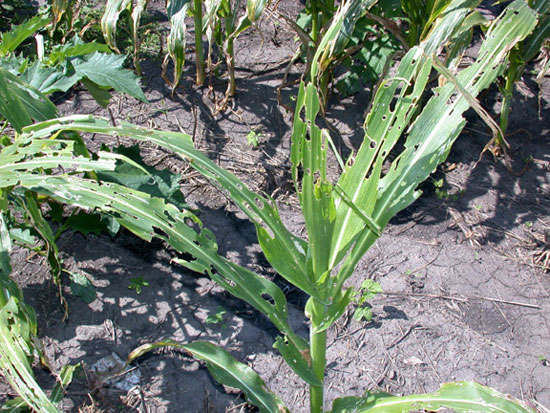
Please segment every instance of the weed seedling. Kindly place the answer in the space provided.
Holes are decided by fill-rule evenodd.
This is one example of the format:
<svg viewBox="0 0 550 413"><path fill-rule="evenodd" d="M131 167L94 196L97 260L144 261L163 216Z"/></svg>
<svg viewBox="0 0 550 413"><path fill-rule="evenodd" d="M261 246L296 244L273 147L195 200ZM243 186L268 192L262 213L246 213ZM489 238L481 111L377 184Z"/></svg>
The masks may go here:
<svg viewBox="0 0 550 413"><path fill-rule="evenodd" d="M226 314L226 310L222 307L218 306L215 313L208 316L207 317L205 321L207 325L208 323L209 325L213 324L219 324L223 323L224 319L224 315Z"/></svg>
<svg viewBox="0 0 550 413"><path fill-rule="evenodd" d="M248 144L252 146L253 148L257 148L259 145L259 141L262 137L262 134L257 132L253 130L252 130L248 133L247 138L247 140Z"/></svg>
<svg viewBox="0 0 550 413"><path fill-rule="evenodd" d="M130 283L128 287L130 289L131 289L135 290L138 295L141 294L143 287L145 287L149 286L149 282L145 281L145 279L141 276L137 277L130 278Z"/></svg>

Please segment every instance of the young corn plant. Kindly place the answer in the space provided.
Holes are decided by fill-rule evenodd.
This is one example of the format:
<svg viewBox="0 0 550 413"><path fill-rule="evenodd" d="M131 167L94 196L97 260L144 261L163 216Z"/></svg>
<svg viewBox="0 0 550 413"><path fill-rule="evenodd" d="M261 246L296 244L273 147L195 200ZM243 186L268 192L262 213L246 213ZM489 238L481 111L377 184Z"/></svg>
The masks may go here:
<svg viewBox="0 0 550 413"><path fill-rule="evenodd" d="M343 3L338 9L328 13L332 4L323 13L317 12L318 17L323 16L323 22L330 15L328 22L316 36L315 40L296 24L290 23L297 32L307 51L307 63L309 68L302 76L317 85L323 104L323 110L327 103L329 86L335 66L343 62L351 69L335 87L350 95L360 85L360 80L376 82L389 67L391 56L400 52L405 53L412 47L429 38L436 39L440 36L446 36L442 46L445 46L445 66L455 70L461 58L462 53L471 41L472 28L484 21L479 12L475 10L481 1L475 0L469 2L448 0L431 1L403 0L400 5L393 2L373 0L350 0ZM397 26L396 19L409 22L409 26L405 28ZM326 3L312 1L309 10L316 3ZM449 30L449 33L436 33L442 30ZM353 60L358 60L360 64L353 64Z"/></svg>
<svg viewBox="0 0 550 413"><path fill-rule="evenodd" d="M550 39L550 2L543 0L532 0L528 2L529 6L539 13L539 20L533 32L524 40L518 43L510 52L509 64L502 75L504 84L501 88L501 92L503 96L499 123L500 129L497 134L488 144L485 148L489 148L494 144L493 152L498 153L502 152L506 155L507 144L505 137L508 126L509 117L515 85L522 77L527 64L532 61L541 53L544 43ZM544 66L540 71L544 73Z"/></svg>
<svg viewBox="0 0 550 413"><path fill-rule="evenodd" d="M266 316L281 333L274 345L291 368L310 388L310 412L325 412L326 333L352 301L352 289L345 287L345 281L352 275L359 260L376 240L392 217L420 197L418 187L446 157L465 124L463 113L471 106L472 98L493 83L504 64L510 47L527 36L536 25L538 15L522 0L515 0L493 24L481 46L477 60L445 85L435 89L427 103L418 114L419 100L427 90L432 67L443 67L437 60L438 53L453 31L453 24L467 16L459 6L451 19L438 21L430 35L402 58L394 74L382 80L364 124L365 135L363 145L345 163L341 162L342 172L337 182L328 181L326 165L331 136L315 124L321 106L318 92L312 83L302 84L297 98L291 150L292 174L306 225L307 239L295 236L283 225L273 200L248 190L243 183L196 150L189 135L149 130L124 123L114 128L107 120L84 116L73 116L24 127L18 139L23 143L13 154L27 153L5 164L0 172L0 188L20 187L81 208L99 210L112 215L118 222L143 239L161 238L176 250L187 253L178 263L194 271L207 274L230 293L244 300ZM290 326L285 295L273 282L219 255L215 239L194 214L150 195L113 183L102 182L69 173L60 173L54 176L42 174L37 166L46 161L72 170L86 168L113 168L103 153L95 159L74 156L61 159L57 153L35 152L42 142L54 142L69 131L122 135L158 144L189 160L196 170L226 190L233 201L255 225L259 243L268 261L282 277L309 296L304 312L310 321L310 337L306 339L296 334ZM533 411L517 401L476 383L458 382L445 384L435 393L400 397L369 392L361 397L346 397L333 400L332 412L402 412L421 409L487 412L498 411L528 412ZM251 369L224 350L208 342L179 343L168 340L141 346L129 355L128 362L159 346L179 346L204 362L219 382L242 390L251 404L266 412L289 411L280 398L268 390L261 378ZM390 153L402 148L387 170L382 168ZM455 0L453 4L458 6L463 0Z"/></svg>
<svg viewBox="0 0 550 413"><path fill-rule="evenodd" d="M245 14L240 17L240 10L241 0L232 1L228 0L167 0L166 7L168 17L170 21L170 32L167 39L167 53L164 59L162 77L171 86L174 93L181 80L186 59L185 53L186 47L187 23L185 18L189 15L193 16L194 34L194 42L196 65L196 84L201 85L205 83L207 76L207 72L213 73L219 64L212 63L213 46L217 44L225 59L227 67L228 84L224 99L219 107L223 108L228 98L232 97L236 92L234 58L234 40L244 31L256 23L261 17L268 4L268 0L247 0ZM138 32L140 20L149 0L109 0L106 5L105 13L102 19L102 29L106 43L119 53L116 42L117 23L121 14L125 11L130 12L133 25L132 32L134 47L134 59L135 67L139 69L139 47L140 43ZM169 60L173 65L173 75L171 81L166 75ZM208 42L208 48L206 54L203 39L206 34Z"/></svg>

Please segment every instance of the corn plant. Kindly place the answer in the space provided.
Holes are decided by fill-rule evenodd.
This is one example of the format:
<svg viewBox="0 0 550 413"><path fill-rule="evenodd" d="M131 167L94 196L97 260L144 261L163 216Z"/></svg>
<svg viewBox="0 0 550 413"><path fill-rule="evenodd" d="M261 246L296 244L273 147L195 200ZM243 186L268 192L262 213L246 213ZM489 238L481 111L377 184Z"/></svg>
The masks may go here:
<svg viewBox="0 0 550 413"><path fill-rule="evenodd" d="M332 2L310 1L305 10L314 14L308 21L315 22L314 16L325 23L324 27L317 32L306 33L298 24L290 23L297 32L306 49L308 69L302 77L309 79L318 87L323 103L323 110L327 103L329 85L332 80L332 71L336 65L343 63L349 70L336 86L340 90L346 95L357 91L361 80L375 83L389 67L392 55L407 51L421 41L438 38L437 30L450 30L445 40L445 65L452 70L457 68L462 53L471 41L472 28L484 22L479 12L475 10L481 1L460 2L445 0L423 2L419 0L402 0L398 8L395 1L373 0L350 0L342 4L337 13ZM408 26L399 27L394 20L401 20L409 22Z"/></svg>
<svg viewBox="0 0 550 413"><path fill-rule="evenodd" d="M113 128L107 120L86 116L73 116L24 127L7 161L0 165L0 188L23 188L84 209L100 210L113 216L118 222L143 239L159 238L186 255L176 261L194 271L207 274L230 293L244 300L266 316L281 333L274 345L292 369L310 388L310 411L317 413L325 410L324 387L327 330L343 314L352 299L352 290L344 286L360 259L380 235L392 216L420 197L418 187L446 157L465 124L464 113L479 93L493 83L504 64L510 47L527 36L536 25L538 15L522 0L515 0L492 25L481 47L477 61L454 77L436 60L440 49L452 34L453 25L468 15L458 6L452 19L439 21L427 38L403 57L394 74L383 79L364 124L365 134L363 145L346 162L340 161L342 172L337 182L328 181L326 171L328 148L332 146L329 134L315 124L321 106L318 92L312 83L302 84L297 98L291 150L292 175L306 224L307 240L293 234L282 224L274 200L248 190L243 183L196 150L189 135L144 129L125 123ZM227 191L233 201L255 225L259 243L268 261L284 279L310 296L304 310L311 323L309 341L297 335L289 325L286 299L282 290L269 280L220 256L214 236L192 212L145 193L114 183L101 182L70 173L42 174L43 165L63 166L62 170L110 169L114 167L107 153L100 154L94 159L53 151L56 141L69 131L122 135L158 144L189 160L196 170ZM436 393L399 397L368 392L364 397L345 397L333 401L332 412L402 412L414 409L436 410L445 407L461 411L497 411L530 412L529 408L493 390L475 383L458 382L445 384ZM159 346L178 346L205 362L215 378L222 383L242 390L250 403L267 412L289 411L254 371L222 349L208 342L180 343L167 340L140 347L130 354L128 362ZM433 66L452 80L433 91L428 103L417 113L419 102L426 91ZM401 138L404 144L386 172L381 168ZM453 0L456 7L464 0Z"/></svg>
<svg viewBox="0 0 550 413"><path fill-rule="evenodd" d="M170 21L170 32L167 39L167 51L163 64L163 78L172 88L173 93L180 82L186 59L185 55L187 28L186 16L191 15L193 19L194 29L194 41L196 65L196 84L201 85L205 83L207 71L213 72L218 65L212 63L213 46L217 45L225 58L228 74L228 85L224 101L235 94L234 53L234 41L240 34L258 21L267 5L268 0L248 0L246 6L246 14L239 16L241 0L232 1L228 0L168 0L166 4L167 15ZM138 30L141 16L147 5L148 0L108 0L102 20L102 29L106 43L119 53L116 43L117 22L121 13L127 11L131 13L134 48L134 60L136 68L139 68L139 43ZM171 59L173 66L173 75L171 80L166 76L167 64ZM203 40L205 34L208 40L208 49L205 55Z"/></svg>
<svg viewBox="0 0 550 413"><path fill-rule="evenodd" d="M504 83L501 89L503 99L500 111L500 129L497 134L489 143L487 148L494 144L493 150L497 152L506 152L506 144L505 135L508 127L508 123L512 99L516 83L520 80L524 72L526 65L539 55L543 46L544 42L550 40L550 3L544 0L530 0L529 5L538 12L540 17L537 25L532 34L513 48L510 54L509 64L502 76ZM541 75L546 69L541 68Z"/></svg>

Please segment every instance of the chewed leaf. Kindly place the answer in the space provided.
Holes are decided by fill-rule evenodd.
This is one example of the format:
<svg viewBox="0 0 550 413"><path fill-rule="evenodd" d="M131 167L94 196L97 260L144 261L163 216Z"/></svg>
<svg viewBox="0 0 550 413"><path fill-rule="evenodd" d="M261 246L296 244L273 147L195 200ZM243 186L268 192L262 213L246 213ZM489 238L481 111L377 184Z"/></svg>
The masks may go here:
<svg viewBox="0 0 550 413"><path fill-rule="evenodd" d="M273 202L265 197L249 190L242 182L229 172L220 167L194 148L191 137L185 134L166 131L155 131L122 122L119 127L112 127L107 119L97 118L91 116L76 115L34 125L24 130L35 137L46 137L64 130L73 130L124 136L129 136L137 140L145 140L171 150L180 156L191 160L191 166L206 177L220 185L229 192L231 199L250 219L256 226L260 238L263 237L264 245L272 243L275 250L284 252L280 254L266 254L274 268L287 280L310 294L317 297L318 293L307 276L305 242L292 234L284 225ZM282 256L285 259L275 259Z"/></svg>

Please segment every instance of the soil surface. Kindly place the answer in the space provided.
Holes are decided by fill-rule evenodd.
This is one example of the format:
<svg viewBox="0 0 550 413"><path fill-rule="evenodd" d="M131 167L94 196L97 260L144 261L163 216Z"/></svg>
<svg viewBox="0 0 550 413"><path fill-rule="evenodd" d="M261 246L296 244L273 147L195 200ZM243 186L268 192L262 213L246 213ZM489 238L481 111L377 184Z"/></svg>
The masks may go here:
<svg viewBox="0 0 550 413"><path fill-rule="evenodd" d="M378 281L385 291L370 302L374 316L370 322L352 320L353 308L329 331L326 406L336 397L362 394L368 390L401 394L436 391L443 382L471 379L530 403L533 407L550 406L550 301L550 277L543 265L550 255L550 81L545 79L541 93L528 69L515 94L509 127L512 165L486 154L479 162L480 154L489 139L486 126L473 115L447 160L424 186L423 197L392 220L385 232L361 262L348 284L358 287L367 277ZM86 374L76 377L61 407L68 412L204 412L249 411L240 392L217 384L203 365L178 350L155 351L139 359L118 382L104 380L92 370L108 358L124 359L138 345L167 338L183 342L209 340L223 346L259 373L269 388L278 394L293 413L308 411L307 389L272 347L277 331L265 318L206 278L171 263L172 253L161 242L147 244L123 232L116 237L64 233L59 243L66 269L88 273L99 295L89 306L65 288L70 318L63 322L63 310L43 259L22 250L14 254L14 276L23 287L26 300L35 307L39 318L39 334L53 368L83 362ZM182 83L173 96L160 75L161 59L148 56L142 61L143 85L149 104L116 94L106 112L82 89L56 98L62 114L78 113L93 114L193 135L197 147L248 184L250 188L274 196L284 221L293 232L303 234L304 229L290 179L289 158L291 115L276 99L288 63L298 46L290 29L268 19L236 41L237 95L225 111L216 114L215 105L223 96L225 81L212 78L212 88L194 86L192 50ZM282 285L290 304L290 319L299 334L309 334L303 308L307 297L275 277L257 245L254 228L225 196L175 156L145 143L140 150L147 162L180 173L187 202L200 209L199 217L216 235L221 253ZM325 122L340 150L346 155L361 144L363 116L371 95L368 88L347 99L332 96ZM494 88L482 98L487 109L498 111L500 96ZM301 4L282 0L280 7L288 16L295 16ZM296 86L282 87L281 102L291 106ZM88 136L91 148L118 143L98 136ZM304 68L298 64L290 67L288 81L296 80ZM148 282L139 292L129 288L136 276ZM246 141L251 130L260 136L256 149ZM48 374L37 369L38 376L47 388L53 384ZM150 1L150 14L162 9L164 1ZM529 163L523 174L510 173L522 169L527 158ZM433 185L442 178L443 187Z"/></svg>

